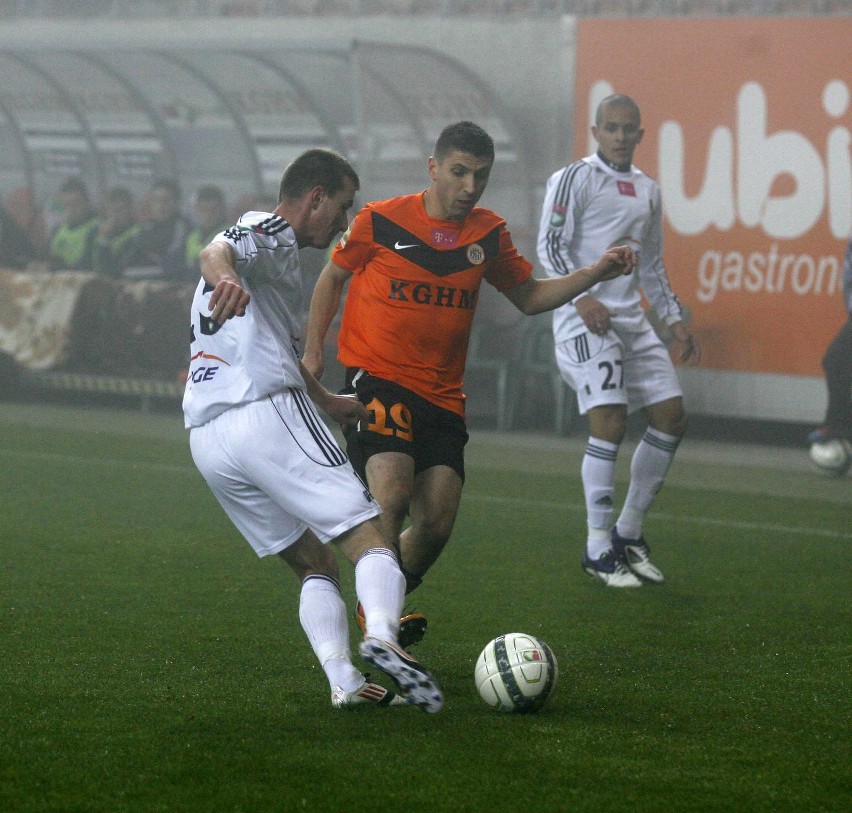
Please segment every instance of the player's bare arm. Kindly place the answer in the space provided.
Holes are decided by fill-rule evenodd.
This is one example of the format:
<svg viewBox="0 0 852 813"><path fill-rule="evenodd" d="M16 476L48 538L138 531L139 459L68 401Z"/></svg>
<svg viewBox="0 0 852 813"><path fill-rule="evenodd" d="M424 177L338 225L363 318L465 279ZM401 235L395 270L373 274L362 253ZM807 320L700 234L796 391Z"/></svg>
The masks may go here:
<svg viewBox="0 0 852 813"><path fill-rule="evenodd" d="M329 262L322 271L316 283L312 297L306 334L305 348L302 361L307 370L319 381L324 370L323 349L328 329L339 309L343 288L352 275L349 271Z"/></svg>
<svg viewBox="0 0 852 813"><path fill-rule="evenodd" d="M214 241L202 250L199 256L202 276L214 289L209 301L211 319L220 324L235 316L244 316L251 296L243 287L241 279L234 269L235 256L230 244Z"/></svg>
<svg viewBox="0 0 852 813"><path fill-rule="evenodd" d="M366 421L370 417L367 409L355 396L347 395L334 395L321 384L317 380L304 364L300 361L300 371L304 380L309 397L325 412L335 421L345 427L352 426L362 420Z"/></svg>
<svg viewBox="0 0 852 813"><path fill-rule="evenodd" d="M530 278L520 284L502 292L520 311L529 316L551 310L573 300L597 283L632 273L636 266L636 255L629 246L619 246L608 249L594 265L578 269L573 273L565 277L542 279Z"/></svg>

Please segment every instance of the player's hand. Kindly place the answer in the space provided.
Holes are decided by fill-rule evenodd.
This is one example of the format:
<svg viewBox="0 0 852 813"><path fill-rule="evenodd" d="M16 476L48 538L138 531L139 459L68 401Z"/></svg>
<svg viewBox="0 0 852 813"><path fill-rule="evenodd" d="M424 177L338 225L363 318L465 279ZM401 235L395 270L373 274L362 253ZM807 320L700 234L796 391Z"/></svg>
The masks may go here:
<svg viewBox="0 0 852 813"><path fill-rule="evenodd" d="M701 348L694 334L690 332L683 322L675 322L671 327L673 338L675 358L681 363L691 365L696 365L700 362L701 354Z"/></svg>
<svg viewBox="0 0 852 813"><path fill-rule="evenodd" d="M209 303L211 319L221 325L227 320L235 316L244 316L251 297L249 293L243 289L238 279L224 278L218 281L210 297Z"/></svg>
<svg viewBox="0 0 852 813"><path fill-rule="evenodd" d="M616 314L611 311L597 299L590 295L586 295L574 300L574 304L589 332L600 335L604 335L611 327L611 317Z"/></svg>
<svg viewBox="0 0 852 813"><path fill-rule="evenodd" d="M328 401L323 406L330 417L342 426L344 430L352 427L361 421L367 421L370 413L356 395L351 395L332 395Z"/></svg>
<svg viewBox="0 0 852 813"><path fill-rule="evenodd" d="M637 264L637 258L633 249L628 246L615 246L606 250L598 261L592 267L593 272L599 281L604 281L632 273Z"/></svg>

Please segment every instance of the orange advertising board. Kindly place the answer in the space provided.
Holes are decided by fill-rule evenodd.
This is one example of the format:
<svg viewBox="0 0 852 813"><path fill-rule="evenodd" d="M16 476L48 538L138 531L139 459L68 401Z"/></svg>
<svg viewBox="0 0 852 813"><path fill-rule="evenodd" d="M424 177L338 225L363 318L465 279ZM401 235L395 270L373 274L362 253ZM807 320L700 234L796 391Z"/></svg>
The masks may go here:
<svg viewBox="0 0 852 813"><path fill-rule="evenodd" d="M574 153L576 159L596 149L589 131L599 99L612 92L626 93L639 103L645 133L633 162L661 184L665 216L665 261L674 290L691 311L704 351L702 366L718 370L820 376L822 353L847 316L841 293L843 253L852 230L852 49L852 18L717 20L578 20Z"/></svg>

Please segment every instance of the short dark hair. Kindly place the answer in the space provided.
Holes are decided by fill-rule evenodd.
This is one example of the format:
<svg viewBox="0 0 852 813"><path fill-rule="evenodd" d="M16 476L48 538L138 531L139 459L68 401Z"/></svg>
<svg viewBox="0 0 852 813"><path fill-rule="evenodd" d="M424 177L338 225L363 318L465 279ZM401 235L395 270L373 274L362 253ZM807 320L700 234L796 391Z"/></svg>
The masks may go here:
<svg viewBox="0 0 852 813"><path fill-rule="evenodd" d="M170 178L159 178L151 185L151 190L162 189L171 193L176 200L181 201L182 193L180 185L177 180Z"/></svg>
<svg viewBox="0 0 852 813"><path fill-rule="evenodd" d="M433 157L440 161L455 149L472 155L478 158L488 159L493 162L495 155L494 142L490 135L478 125L469 121L462 121L446 126L435 143Z"/></svg>
<svg viewBox="0 0 852 813"><path fill-rule="evenodd" d="M638 104L629 96L623 94L613 93L602 99L597 108L595 119L595 126L599 127L603 118L605 109L611 106L618 106L627 108L633 112L641 124L641 114Z"/></svg>
<svg viewBox="0 0 852 813"><path fill-rule="evenodd" d="M360 189L360 178L346 158L331 150L323 148L315 148L305 152L290 163L284 171L280 184L278 202L297 199L316 186L322 186L327 195L333 195L344 187L344 178L350 178L356 190Z"/></svg>
<svg viewBox="0 0 852 813"><path fill-rule="evenodd" d="M208 185L203 185L196 190L196 201L214 201L223 205L225 204L225 194L222 188L215 185L210 184Z"/></svg>
<svg viewBox="0 0 852 813"><path fill-rule="evenodd" d="M78 194L88 201L90 197L88 188L84 180L78 176L71 176L64 180L60 187L60 193L69 193Z"/></svg>

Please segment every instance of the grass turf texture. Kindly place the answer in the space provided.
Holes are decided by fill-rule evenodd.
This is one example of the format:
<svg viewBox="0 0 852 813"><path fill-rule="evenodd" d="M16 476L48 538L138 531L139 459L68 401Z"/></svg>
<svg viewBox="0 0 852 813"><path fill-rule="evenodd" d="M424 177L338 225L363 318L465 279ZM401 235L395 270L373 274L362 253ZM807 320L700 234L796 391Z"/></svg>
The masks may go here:
<svg viewBox="0 0 852 813"><path fill-rule="evenodd" d="M21 811L445 811L534 808L545 811L821 811L849 809L850 480L830 481L806 470L763 470L749 461L729 463L681 454L645 528L656 560L667 576L666 586L610 591L584 576L578 565L584 528L578 454L555 438L525 446L475 434L470 446L468 481L452 543L412 603L431 619L427 637L415 652L438 676L448 700L441 715L426 715L413 708L336 710L297 620L298 585L280 561L258 561L221 512L191 462L184 433L177 417L0 404L2 574L0 584L0 810ZM473 687L473 663L488 639L513 630L542 636L559 659L560 679L551 702L536 716L500 715L484 706ZM344 564L344 593L352 595L351 568Z"/></svg>

